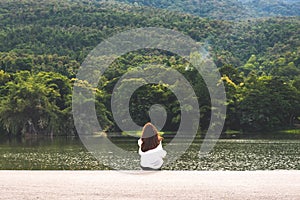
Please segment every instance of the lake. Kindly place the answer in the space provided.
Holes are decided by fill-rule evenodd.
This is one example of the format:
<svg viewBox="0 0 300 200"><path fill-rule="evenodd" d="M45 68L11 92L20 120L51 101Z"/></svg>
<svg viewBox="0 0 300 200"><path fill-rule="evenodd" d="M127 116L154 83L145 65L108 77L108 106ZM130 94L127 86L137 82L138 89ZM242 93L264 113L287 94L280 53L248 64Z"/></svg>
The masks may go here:
<svg viewBox="0 0 300 200"><path fill-rule="evenodd" d="M209 155L199 158L198 153L202 140L197 138L188 149L176 162L169 166L163 166L163 170L274 170L278 169L293 170L300 170L300 140L274 139L220 139ZM91 153L87 151L78 138L74 137L59 137L49 138L45 137L27 138L15 138L11 139L2 137L0 140L0 169L12 169L17 170L21 169L28 170L109 170L110 168L100 163ZM110 139L120 147L129 151L137 152L137 139L129 137ZM139 161L128 161L128 165L137 165ZM166 137L165 144L169 142ZM173 156L169 152L167 156Z"/></svg>

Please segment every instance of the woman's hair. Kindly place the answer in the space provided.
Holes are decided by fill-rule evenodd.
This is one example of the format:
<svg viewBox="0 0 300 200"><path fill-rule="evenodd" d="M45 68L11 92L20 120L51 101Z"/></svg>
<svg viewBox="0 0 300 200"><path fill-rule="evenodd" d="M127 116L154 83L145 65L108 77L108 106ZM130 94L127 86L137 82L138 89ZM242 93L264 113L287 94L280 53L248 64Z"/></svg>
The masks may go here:
<svg viewBox="0 0 300 200"><path fill-rule="evenodd" d="M160 143L163 139L159 134L155 126L150 123L146 123L143 128L142 133L142 138L141 150L144 152L149 151L147 150L155 149Z"/></svg>

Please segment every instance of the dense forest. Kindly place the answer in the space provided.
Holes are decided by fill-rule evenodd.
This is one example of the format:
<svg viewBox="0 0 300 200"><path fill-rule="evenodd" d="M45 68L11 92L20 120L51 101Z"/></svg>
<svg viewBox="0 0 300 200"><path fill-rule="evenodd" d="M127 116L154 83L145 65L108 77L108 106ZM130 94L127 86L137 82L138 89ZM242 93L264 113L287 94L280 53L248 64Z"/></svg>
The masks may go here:
<svg viewBox="0 0 300 200"><path fill-rule="evenodd" d="M200 42L207 42L214 60L220 72L226 88L227 102L227 115L224 130L239 130L250 132L279 129L296 126L300 119L300 16L288 17L273 17L232 21L204 18L188 14L181 14L171 11L142 6L95 1L66 1L2 0L0 5L0 134L23 134L27 133L40 134L69 135L76 134L72 116L72 88L76 77L76 73L88 53L102 41L117 33L139 27L162 27L179 31ZM111 93L118 79L125 73L142 64L158 63L176 69L190 81L198 97L201 113L200 128L205 131L209 123L211 109L209 95L203 80L185 60L177 56L156 50L148 50L140 52L131 52L117 59L103 75L97 88L94 88L96 99L96 107L99 123L108 131L120 131L113 119L110 106ZM180 112L178 102L170 90L162 85L151 84L140 88L134 94L130 103L130 112L136 123L141 125L150 120L147 112L151 105L158 103L165 105L168 115L164 131L176 131L180 122Z"/></svg>
<svg viewBox="0 0 300 200"><path fill-rule="evenodd" d="M199 16L213 19L228 20L242 20L252 18L264 17L285 16L300 16L300 1L296 0L162 0L117 0L115 1L129 3L136 6L148 6L157 8L170 10L177 11L184 13L188 13Z"/></svg>

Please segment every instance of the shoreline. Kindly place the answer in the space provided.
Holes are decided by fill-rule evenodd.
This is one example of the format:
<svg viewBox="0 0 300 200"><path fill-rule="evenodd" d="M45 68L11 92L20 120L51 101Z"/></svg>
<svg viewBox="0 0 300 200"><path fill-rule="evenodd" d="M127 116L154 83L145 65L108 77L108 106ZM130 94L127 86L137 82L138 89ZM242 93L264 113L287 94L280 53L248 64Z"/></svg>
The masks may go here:
<svg viewBox="0 0 300 200"><path fill-rule="evenodd" d="M300 199L300 170L251 171L160 171L156 172L138 171L26 171L4 170L0 172L0 185L1 199L265 199Z"/></svg>

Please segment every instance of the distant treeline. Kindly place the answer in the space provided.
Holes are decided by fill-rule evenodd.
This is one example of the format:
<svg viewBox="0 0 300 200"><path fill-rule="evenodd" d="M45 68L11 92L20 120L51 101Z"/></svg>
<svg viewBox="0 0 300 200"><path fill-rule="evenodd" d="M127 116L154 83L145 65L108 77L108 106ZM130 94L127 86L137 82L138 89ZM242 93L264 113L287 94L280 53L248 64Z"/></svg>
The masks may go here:
<svg viewBox="0 0 300 200"><path fill-rule="evenodd" d="M182 12L183 13L187 13L202 17L214 19L225 20L243 20L251 18L267 17L286 16L300 16L300 2L296 0L117 0L115 1L129 3L135 6L147 6L164 9Z"/></svg>
<svg viewBox="0 0 300 200"><path fill-rule="evenodd" d="M4 0L0 2L0 133L21 134L27 133L38 134L76 134L72 116L72 87L76 77L76 73L82 62L91 50L104 39L122 31L142 27L162 27L176 30L188 35L199 42L207 42L210 46L210 51L222 77L227 93L227 115L224 129L251 131L269 130L290 127L299 122L300 112L300 17L271 18L233 22L207 19L184 14L144 7L113 4L89 1L29 1ZM154 50L149 50L142 53L135 52L129 53L117 59L105 73L95 91L97 116L102 127L110 131L120 131L113 119L110 106L111 94L115 84L123 74L143 64L157 63L177 70L189 80L198 96L201 113L200 128L206 130L209 123L211 107L208 91L202 78L189 63L177 56ZM149 120L148 111L151 105L158 103L165 105L168 117L164 130L175 131L180 123L180 108L176 98L169 89L162 85L151 84L140 88L132 96L130 111L135 122L141 125Z"/></svg>

